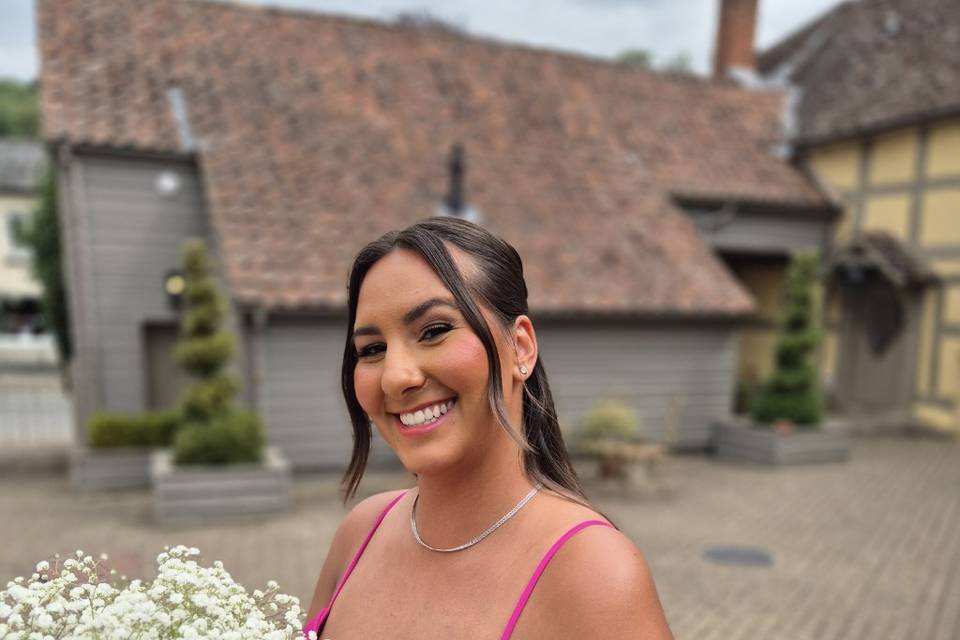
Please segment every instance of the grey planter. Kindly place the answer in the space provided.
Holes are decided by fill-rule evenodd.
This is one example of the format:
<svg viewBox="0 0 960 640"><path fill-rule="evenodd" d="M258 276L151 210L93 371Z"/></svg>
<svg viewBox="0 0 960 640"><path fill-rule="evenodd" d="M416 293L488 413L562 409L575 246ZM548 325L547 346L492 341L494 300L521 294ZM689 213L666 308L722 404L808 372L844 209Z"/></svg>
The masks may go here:
<svg viewBox="0 0 960 640"><path fill-rule="evenodd" d="M789 434L779 434L771 428L757 426L747 420L733 420L716 424L716 453L721 459L739 460L771 465L790 465L844 461L850 458L850 442L848 425L840 421L828 421L817 430L796 430Z"/></svg>
<svg viewBox="0 0 960 640"><path fill-rule="evenodd" d="M124 490L145 488L150 485L150 463L151 449L139 448L98 449L86 447L77 447L70 452L69 472L71 485L74 489L84 491Z"/></svg>
<svg viewBox="0 0 960 640"><path fill-rule="evenodd" d="M151 458L150 470L153 488L153 506L155 519L162 521L239 516L283 511L289 507L292 478L290 465L277 448L266 447L263 463L223 466L177 466L173 464L172 451L165 449L156 451Z"/></svg>

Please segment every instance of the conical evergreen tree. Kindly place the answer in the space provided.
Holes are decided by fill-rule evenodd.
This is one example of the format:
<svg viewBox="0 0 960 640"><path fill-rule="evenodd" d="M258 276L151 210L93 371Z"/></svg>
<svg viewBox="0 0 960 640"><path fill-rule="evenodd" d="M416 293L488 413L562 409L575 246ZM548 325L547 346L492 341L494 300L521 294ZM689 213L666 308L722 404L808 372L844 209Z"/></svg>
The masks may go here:
<svg viewBox="0 0 960 640"><path fill-rule="evenodd" d="M819 262L814 254L796 254L789 265L786 281L783 319L776 349L776 371L755 399L751 411L753 418L759 423L770 423L780 420L785 420L802 427L813 427L821 421L824 409L817 371L812 357L819 340L819 332L816 325L815 290Z"/></svg>
<svg viewBox="0 0 960 640"><path fill-rule="evenodd" d="M261 459L264 440L259 420L253 413L238 410L234 404L237 387L236 379L225 370L234 354L235 337L222 326L227 305L210 271L206 250L203 241L191 240L184 244L181 255L181 268L185 283L183 294L185 310L181 319L180 337L176 350L176 360L195 380L182 397L180 406L185 425L178 431L174 446L176 462L180 464L224 464L238 462L255 462Z"/></svg>

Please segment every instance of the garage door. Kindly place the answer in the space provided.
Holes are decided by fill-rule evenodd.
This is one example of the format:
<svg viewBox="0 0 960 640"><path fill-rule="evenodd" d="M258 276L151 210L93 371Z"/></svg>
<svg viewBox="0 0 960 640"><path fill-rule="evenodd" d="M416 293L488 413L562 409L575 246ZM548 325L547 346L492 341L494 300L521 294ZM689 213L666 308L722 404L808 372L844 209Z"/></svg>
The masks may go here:
<svg viewBox="0 0 960 640"><path fill-rule="evenodd" d="M347 465L352 447L352 431L340 388L340 372L343 344L343 321L311 319L278 319L271 317L265 331L262 412L271 443L280 447L296 469L344 470ZM395 458L375 433L374 449L371 456L371 465L393 464Z"/></svg>

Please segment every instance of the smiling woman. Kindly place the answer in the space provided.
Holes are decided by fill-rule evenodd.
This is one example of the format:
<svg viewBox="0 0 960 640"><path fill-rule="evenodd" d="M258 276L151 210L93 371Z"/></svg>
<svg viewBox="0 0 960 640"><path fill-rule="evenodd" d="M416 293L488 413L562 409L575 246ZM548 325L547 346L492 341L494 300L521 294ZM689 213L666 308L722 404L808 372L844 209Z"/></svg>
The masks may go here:
<svg viewBox="0 0 960 640"><path fill-rule="evenodd" d="M533 638L546 637L671 638L647 565L635 545L590 507L567 456L528 307L521 258L510 245L476 225L456 218L433 218L383 236L365 247L355 259L349 282L348 327L341 382L354 430L354 451L343 483L347 498L353 495L363 474L369 452L372 424L418 482L411 490L372 496L354 508L339 527L317 582L306 630L307 637L346 638Z"/></svg>

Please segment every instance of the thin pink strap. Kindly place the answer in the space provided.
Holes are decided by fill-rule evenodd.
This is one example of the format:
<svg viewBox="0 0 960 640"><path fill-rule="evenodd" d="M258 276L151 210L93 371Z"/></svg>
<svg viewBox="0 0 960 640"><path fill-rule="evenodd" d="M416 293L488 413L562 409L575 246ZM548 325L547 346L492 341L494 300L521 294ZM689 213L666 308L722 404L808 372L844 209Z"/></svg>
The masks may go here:
<svg viewBox="0 0 960 640"><path fill-rule="evenodd" d="M324 622L339 594L364 552L376 531L390 510L406 495L406 490L387 505L375 522L355 554L340 580L336 589L327 606L318 613L304 628L304 635L306 636L308 631L319 631L320 625Z"/></svg>
<svg viewBox="0 0 960 640"><path fill-rule="evenodd" d="M538 581L553 557L568 540L582 530L591 526L602 526L613 527L608 522L597 520L590 520L579 523L565 533L554 543L541 560L527 584L520 597L502 635L500 640L509 640L520 616Z"/></svg>

